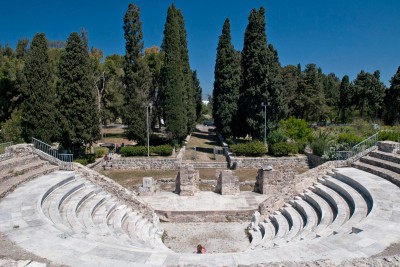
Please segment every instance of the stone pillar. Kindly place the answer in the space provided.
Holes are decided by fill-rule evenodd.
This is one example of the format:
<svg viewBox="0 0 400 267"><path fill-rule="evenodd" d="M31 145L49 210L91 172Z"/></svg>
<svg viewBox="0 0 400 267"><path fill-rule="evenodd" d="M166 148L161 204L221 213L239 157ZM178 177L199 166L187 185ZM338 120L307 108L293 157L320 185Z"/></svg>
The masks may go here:
<svg viewBox="0 0 400 267"><path fill-rule="evenodd" d="M157 182L154 181L153 177L143 177L143 181L142 186L139 187L139 195L153 195L157 190Z"/></svg>
<svg viewBox="0 0 400 267"><path fill-rule="evenodd" d="M272 166L268 166L266 167L258 170L258 175L256 179L255 190L253 191L263 194L267 194L271 195L275 193L274 191L276 190L276 185L281 181L282 177L281 171L273 170Z"/></svg>
<svg viewBox="0 0 400 267"><path fill-rule="evenodd" d="M220 194L223 195L236 195L240 193L239 182L239 178L236 176L234 176L234 172L230 170L225 170L221 171L217 171L218 174L217 179L217 184L215 192Z"/></svg>
<svg viewBox="0 0 400 267"><path fill-rule="evenodd" d="M177 176L175 193L179 194L183 196L192 196L199 192L199 185L200 183L199 172L195 170L194 169L193 165L187 164L182 164L180 168L180 170Z"/></svg>

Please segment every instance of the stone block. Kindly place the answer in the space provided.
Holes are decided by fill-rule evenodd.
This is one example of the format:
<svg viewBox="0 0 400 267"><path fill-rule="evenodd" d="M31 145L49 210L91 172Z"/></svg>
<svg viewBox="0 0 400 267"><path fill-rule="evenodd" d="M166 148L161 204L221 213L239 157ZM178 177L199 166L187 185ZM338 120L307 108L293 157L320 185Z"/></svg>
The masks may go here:
<svg viewBox="0 0 400 267"><path fill-rule="evenodd" d="M400 146L398 142L388 141L379 141L377 142L378 148L378 150L384 152L391 153L395 153L399 150L399 146Z"/></svg>
<svg viewBox="0 0 400 267"><path fill-rule="evenodd" d="M235 195L240 193L239 182L239 177L235 176L233 171L229 170L225 170L221 171L217 171L217 186L215 191L216 193L220 193L222 195Z"/></svg>
<svg viewBox="0 0 400 267"><path fill-rule="evenodd" d="M258 175L256 179L255 190L255 192L258 192L262 194L273 194L277 192L274 192L277 187L275 186L278 185L282 180L282 173L273 169L270 165L266 167L258 170Z"/></svg>
<svg viewBox="0 0 400 267"><path fill-rule="evenodd" d="M199 172L194 169L193 165L187 164L182 164L178 173L176 180L176 186L175 193L179 194L183 196L192 196L199 192L199 185L200 183Z"/></svg>
<svg viewBox="0 0 400 267"><path fill-rule="evenodd" d="M146 188L151 188L153 186L154 182L153 177L143 177L143 187Z"/></svg>

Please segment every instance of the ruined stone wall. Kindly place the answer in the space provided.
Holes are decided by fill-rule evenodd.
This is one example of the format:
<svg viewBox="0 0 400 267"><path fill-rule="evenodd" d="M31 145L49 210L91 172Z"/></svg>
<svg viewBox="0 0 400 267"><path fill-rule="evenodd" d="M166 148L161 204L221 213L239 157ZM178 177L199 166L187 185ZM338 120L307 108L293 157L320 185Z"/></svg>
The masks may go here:
<svg viewBox="0 0 400 267"><path fill-rule="evenodd" d="M269 158L250 158L238 157L234 158L237 168L262 168L266 166L272 166L276 170L285 170L294 171L298 169L308 169L309 167L308 160L307 156L301 155L291 157Z"/></svg>

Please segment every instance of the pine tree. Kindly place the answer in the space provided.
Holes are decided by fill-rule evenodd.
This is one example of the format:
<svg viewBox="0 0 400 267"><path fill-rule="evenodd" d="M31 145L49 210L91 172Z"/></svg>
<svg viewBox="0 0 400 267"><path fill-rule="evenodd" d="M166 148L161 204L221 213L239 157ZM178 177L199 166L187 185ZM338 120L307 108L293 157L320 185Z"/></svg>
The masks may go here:
<svg viewBox="0 0 400 267"><path fill-rule="evenodd" d="M99 136L99 116L97 107L95 91L90 66L89 55L83 41L78 33L74 32L68 37L65 50L61 56L59 66L59 80L58 89L60 108L59 106L61 131L62 135L61 142L64 147L69 149L73 149L74 154L78 154L80 146L93 143Z"/></svg>
<svg viewBox="0 0 400 267"><path fill-rule="evenodd" d="M181 40L179 19L177 15L177 11L173 3L168 9L164 32L164 37L162 45L162 51L165 53L163 65L161 72L161 99L166 122L168 130L171 132L174 139L179 142L187 133L187 112L186 107L183 102L184 98L184 82L182 60L180 41Z"/></svg>
<svg viewBox="0 0 400 267"><path fill-rule="evenodd" d="M26 81L23 94L24 96L24 100L22 106L22 122L23 136L26 142L30 142L32 137L34 137L49 143L55 140L57 135L56 110L56 95L52 83L52 78L51 67L48 54L47 39L43 33L39 33L34 36L28 53L26 57L24 72Z"/></svg>
<svg viewBox="0 0 400 267"><path fill-rule="evenodd" d="M224 23L221 36L219 38L214 75L215 77L213 95L214 102L213 103L213 111L214 123L218 131L225 137L236 135L235 129L237 106L239 98L239 90L241 82L241 77L240 58L231 43L230 26L229 18L227 18Z"/></svg>
<svg viewBox="0 0 400 267"><path fill-rule="evenodd" d="M265 24L265 10L262 6L259 11L253 9L250 14L248 24L246 28L241 63L243 74L243 81L240 91L238 119L241 126L239 135L243 136L249 134L254 138L260 139L264 130L264 126L266 127L267 135L282 116L285 110L282 95L282 80L280 67L277 52L272 46L267 46L267 42ZM264 125L264 110L262 104L263 102L266 106L267 125Z"/></svg>
<svg viewBox="0 0 400 267"><path fill-rule="evenodd" d="M129 4L128 9L124 17L124 26L123 26L126 45L126 50L124 68L125 75L124 79L125 87L125 99L123 120L127 127L126 131L128 139L135 140L140 144L145 144L147 134L146 121L146 110L145 105L148 104L149 98L149 94L151 83L151 74L147 64L146 63L143 58L143 36L140 18L140 11L139 7L133 4Z"/></svg>
<svg viewBox="0 0 400 267"><path fill-rule="evenodd" d="M385 92L384 107L384 118L386 123L392 125L396 123L400 123L400 66L395 74L391 79L390 84L390 88Z"/></svg>
<svg viewBox="0 0 400 267"><path fill-rule="evenodd" d="M339 93L339 113L340 119L342 123L347 123L351 106L351 85L349 81L349 76L345 75L342 79L340 86Z"/></svg>
<svg viewBox="0 0 400 267"><path fill-rule="evenodd" d="M188 51L187 42L187 36L184 19L181 10L176 10L176 15L178 20L179 26L180 40L181 58L183 81L183 102L186 108L187 126L187 131L188 133L192 132L195 128L196 120L196 114L195 91L193 85L192 71L191 71L190 67Z"/></svg>

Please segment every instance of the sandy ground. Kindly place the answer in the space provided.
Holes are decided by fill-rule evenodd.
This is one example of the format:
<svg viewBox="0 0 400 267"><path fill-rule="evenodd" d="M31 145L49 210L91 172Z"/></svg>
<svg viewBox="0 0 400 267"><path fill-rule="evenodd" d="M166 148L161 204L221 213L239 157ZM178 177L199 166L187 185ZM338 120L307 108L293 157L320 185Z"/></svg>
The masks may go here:
<svg viewBox="0 0 400 267"><path fill-rule="evenodd" d="M237 252L245 250L249 245L250 243L245 231L245 230L249 223L241 223L234 222L230 223L162 223L161 226L166 232L166 236L164 240L165 245L176 252L189 253L194 253L198 244L204 245L208 253L218 253Z"/></svg>

